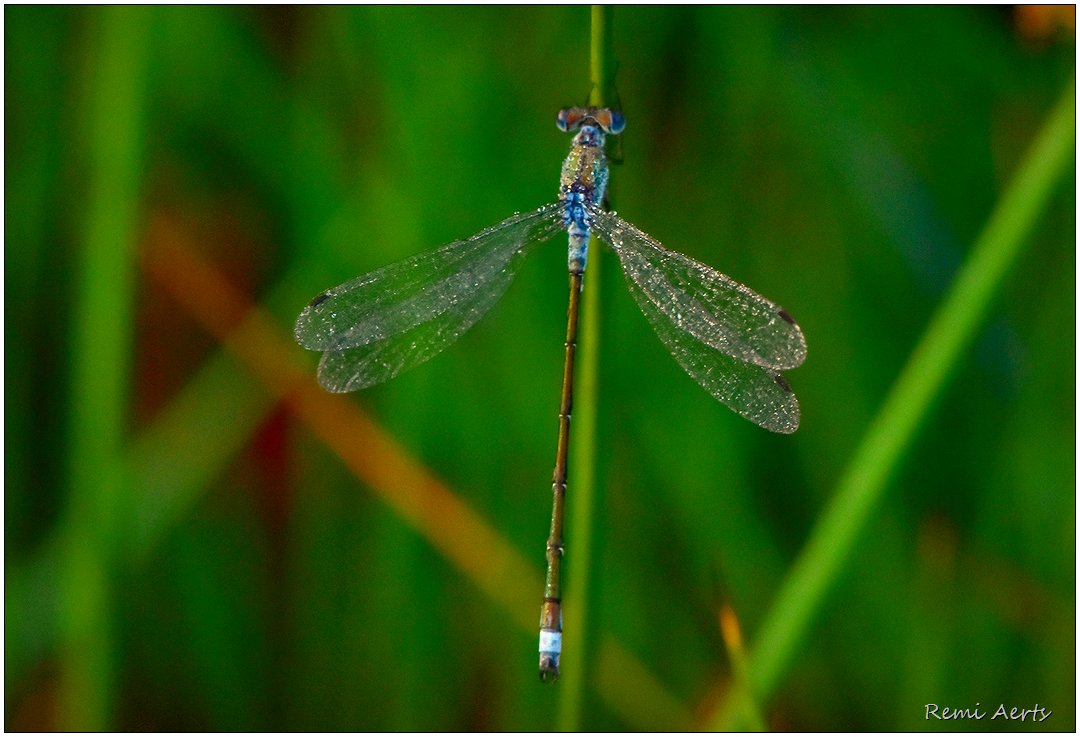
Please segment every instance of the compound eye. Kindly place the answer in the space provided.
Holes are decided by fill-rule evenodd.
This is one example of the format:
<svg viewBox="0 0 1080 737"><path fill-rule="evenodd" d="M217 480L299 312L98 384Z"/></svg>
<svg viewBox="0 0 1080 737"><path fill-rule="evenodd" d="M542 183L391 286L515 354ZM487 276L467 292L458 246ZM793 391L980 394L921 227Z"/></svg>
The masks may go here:
<svg viewBox="0 0 1080 737"><path fill-rule="evenodd" d="M607 129L608 133L618 135L625 129L625 119L622 113L616 110L612 110L609 114L609 119L607 122Z"/></svg>
<svg viewBox="0 0 1080 737"><path fill-rule="evenodd" d="M564 132L568 132L576 129L580 123L581 117L577 108L566 108L559 111L556 121L557 127Z"/></svg>
<svg viewBox="0 0 1080 737"><path fill-rule="evenodd" d="M576 107L563 109L559 111L556 122L558 127L564 132L575 131L580 128L586 115L586 111L581 108Z"/></svg>

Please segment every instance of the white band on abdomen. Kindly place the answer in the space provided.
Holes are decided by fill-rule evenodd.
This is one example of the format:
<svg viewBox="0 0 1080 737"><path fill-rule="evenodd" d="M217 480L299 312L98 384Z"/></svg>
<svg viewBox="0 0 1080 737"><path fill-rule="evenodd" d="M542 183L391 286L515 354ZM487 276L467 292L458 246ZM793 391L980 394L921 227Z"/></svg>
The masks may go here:
<svg viewBox="0 0 1080 737"><path fill-rule="evenodd" d="M561 633L549 630L540 630L539 647L539 652L557 653L561 653Z"/></svg>

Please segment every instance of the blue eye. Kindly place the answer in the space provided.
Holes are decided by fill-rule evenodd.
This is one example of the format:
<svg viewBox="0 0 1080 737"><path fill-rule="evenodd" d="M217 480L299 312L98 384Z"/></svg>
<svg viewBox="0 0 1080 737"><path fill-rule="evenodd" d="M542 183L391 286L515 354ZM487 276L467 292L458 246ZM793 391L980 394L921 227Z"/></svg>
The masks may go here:
<svg viewBox="0 0 1080 737"><path fill-rule="evenodd" d="M612 110L610 113L610 122L608 126L608 132L616 135L622 132L625 127L625 119L621 111Z"/></svg>
<svg viewBox="0 0 1080 737"><path fill-rule="evenodd" d="M562 109L557 113L556 123L557 127L563 132L567 132L570 128L569 116L571 111L568 109Z"/></svg>

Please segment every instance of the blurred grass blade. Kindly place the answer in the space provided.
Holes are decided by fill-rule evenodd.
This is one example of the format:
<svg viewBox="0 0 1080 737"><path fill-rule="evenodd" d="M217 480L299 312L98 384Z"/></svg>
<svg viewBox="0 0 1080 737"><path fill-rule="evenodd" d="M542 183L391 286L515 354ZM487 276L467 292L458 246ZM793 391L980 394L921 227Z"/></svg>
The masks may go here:
<svg viewBox="0 0 1080 737"><path fill-rule="evenodd" d="M87 159L86 215L81 227L82 254L72 320L70 445L67 471L70 493L63 523L60 610L62 678L59 727L65 730L96 731L110 728L114 706L117 656L113 644L112 578L118 539L129 527L123 521L127 492L122 460L127 418L134 301L134 253L137 237L143 152L144 105L151 9L132 7L103 7L89 47L89 93L86 125Z"/></svg>
<svg viewBox="0 0 1080 737"><path fill-rule="evenodd" d="M1075 87L1071 80L1003 195L941 305L862 440L829 503L782 586L757 635L751 650L750 674L754 697L762 703L777 689L781 676L794 658L813 619L882 496L888 480L958 361L975 337L997 293L1058 184L1072 165L1075 145ZM732 727L739 711L731 701L714 726L720 729Z"/></svg>
<svg viewBox="0 0 1080 737"><path fill-rule="evenodd" d="M185 387L140 435L129 444L126 460L129 476L138 492L133 512L134 523L127 558L132 566L145 564L165 536L191 514L201 496L209 490L219 475L242 451L260 425L276 406L276 400L246 374L232 355L220 352L206 360ZM184 453L178 456L175 450L184 447ZM220 417L229 417L229 422L220 422Z"/></svg>
<svg viewBox="0 0 1080 737"><path fill-rule="evenodd" d="M741 628L738 618L731 606L725 603L719 609L719 625L721 636L727 650L732 672L732 690L740 695L738 701L742 709L741 716L748 729L755 731L766 731L767 726L759 704L755 698L750 685L749 667L747 654L745 650Z"/></svg>
<svg viewBox="0 0 1080 737"><path fill-rule="evenodd" d="M610 710L634 726L634 730L658 732L687 729L692 722L694 716L644 664L614 637L601 635L597 637L596 659L592 683L595 690Z"/></svg>

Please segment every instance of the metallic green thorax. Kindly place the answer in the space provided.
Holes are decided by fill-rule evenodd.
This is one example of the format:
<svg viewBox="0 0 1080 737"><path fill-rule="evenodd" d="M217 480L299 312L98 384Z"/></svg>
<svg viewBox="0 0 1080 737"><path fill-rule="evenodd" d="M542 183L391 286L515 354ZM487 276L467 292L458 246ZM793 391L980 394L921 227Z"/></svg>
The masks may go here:
<svg viewBox="0 0 1080 737"><path fill-rule="evenodd" d="M586 200L591 203L600 204L604 195L608 178L608 164L604 148L604 135L596 129L583 128L575 137L571 148L562 166L560 199L565 201L572 190L587 193Z"/></svg>
<svg viewBox="0 0 1080 737"><path fill-rule="evenodd" d="M598 125L583 124L575 136L569 153L563 164L560 189L560 200L565 206L564 221L567 226L569 239L568 250L568 267L571 274L585 272L590 226L589 208L602 204L608 177L608 166L604 149L605 135Z"/></svg>

